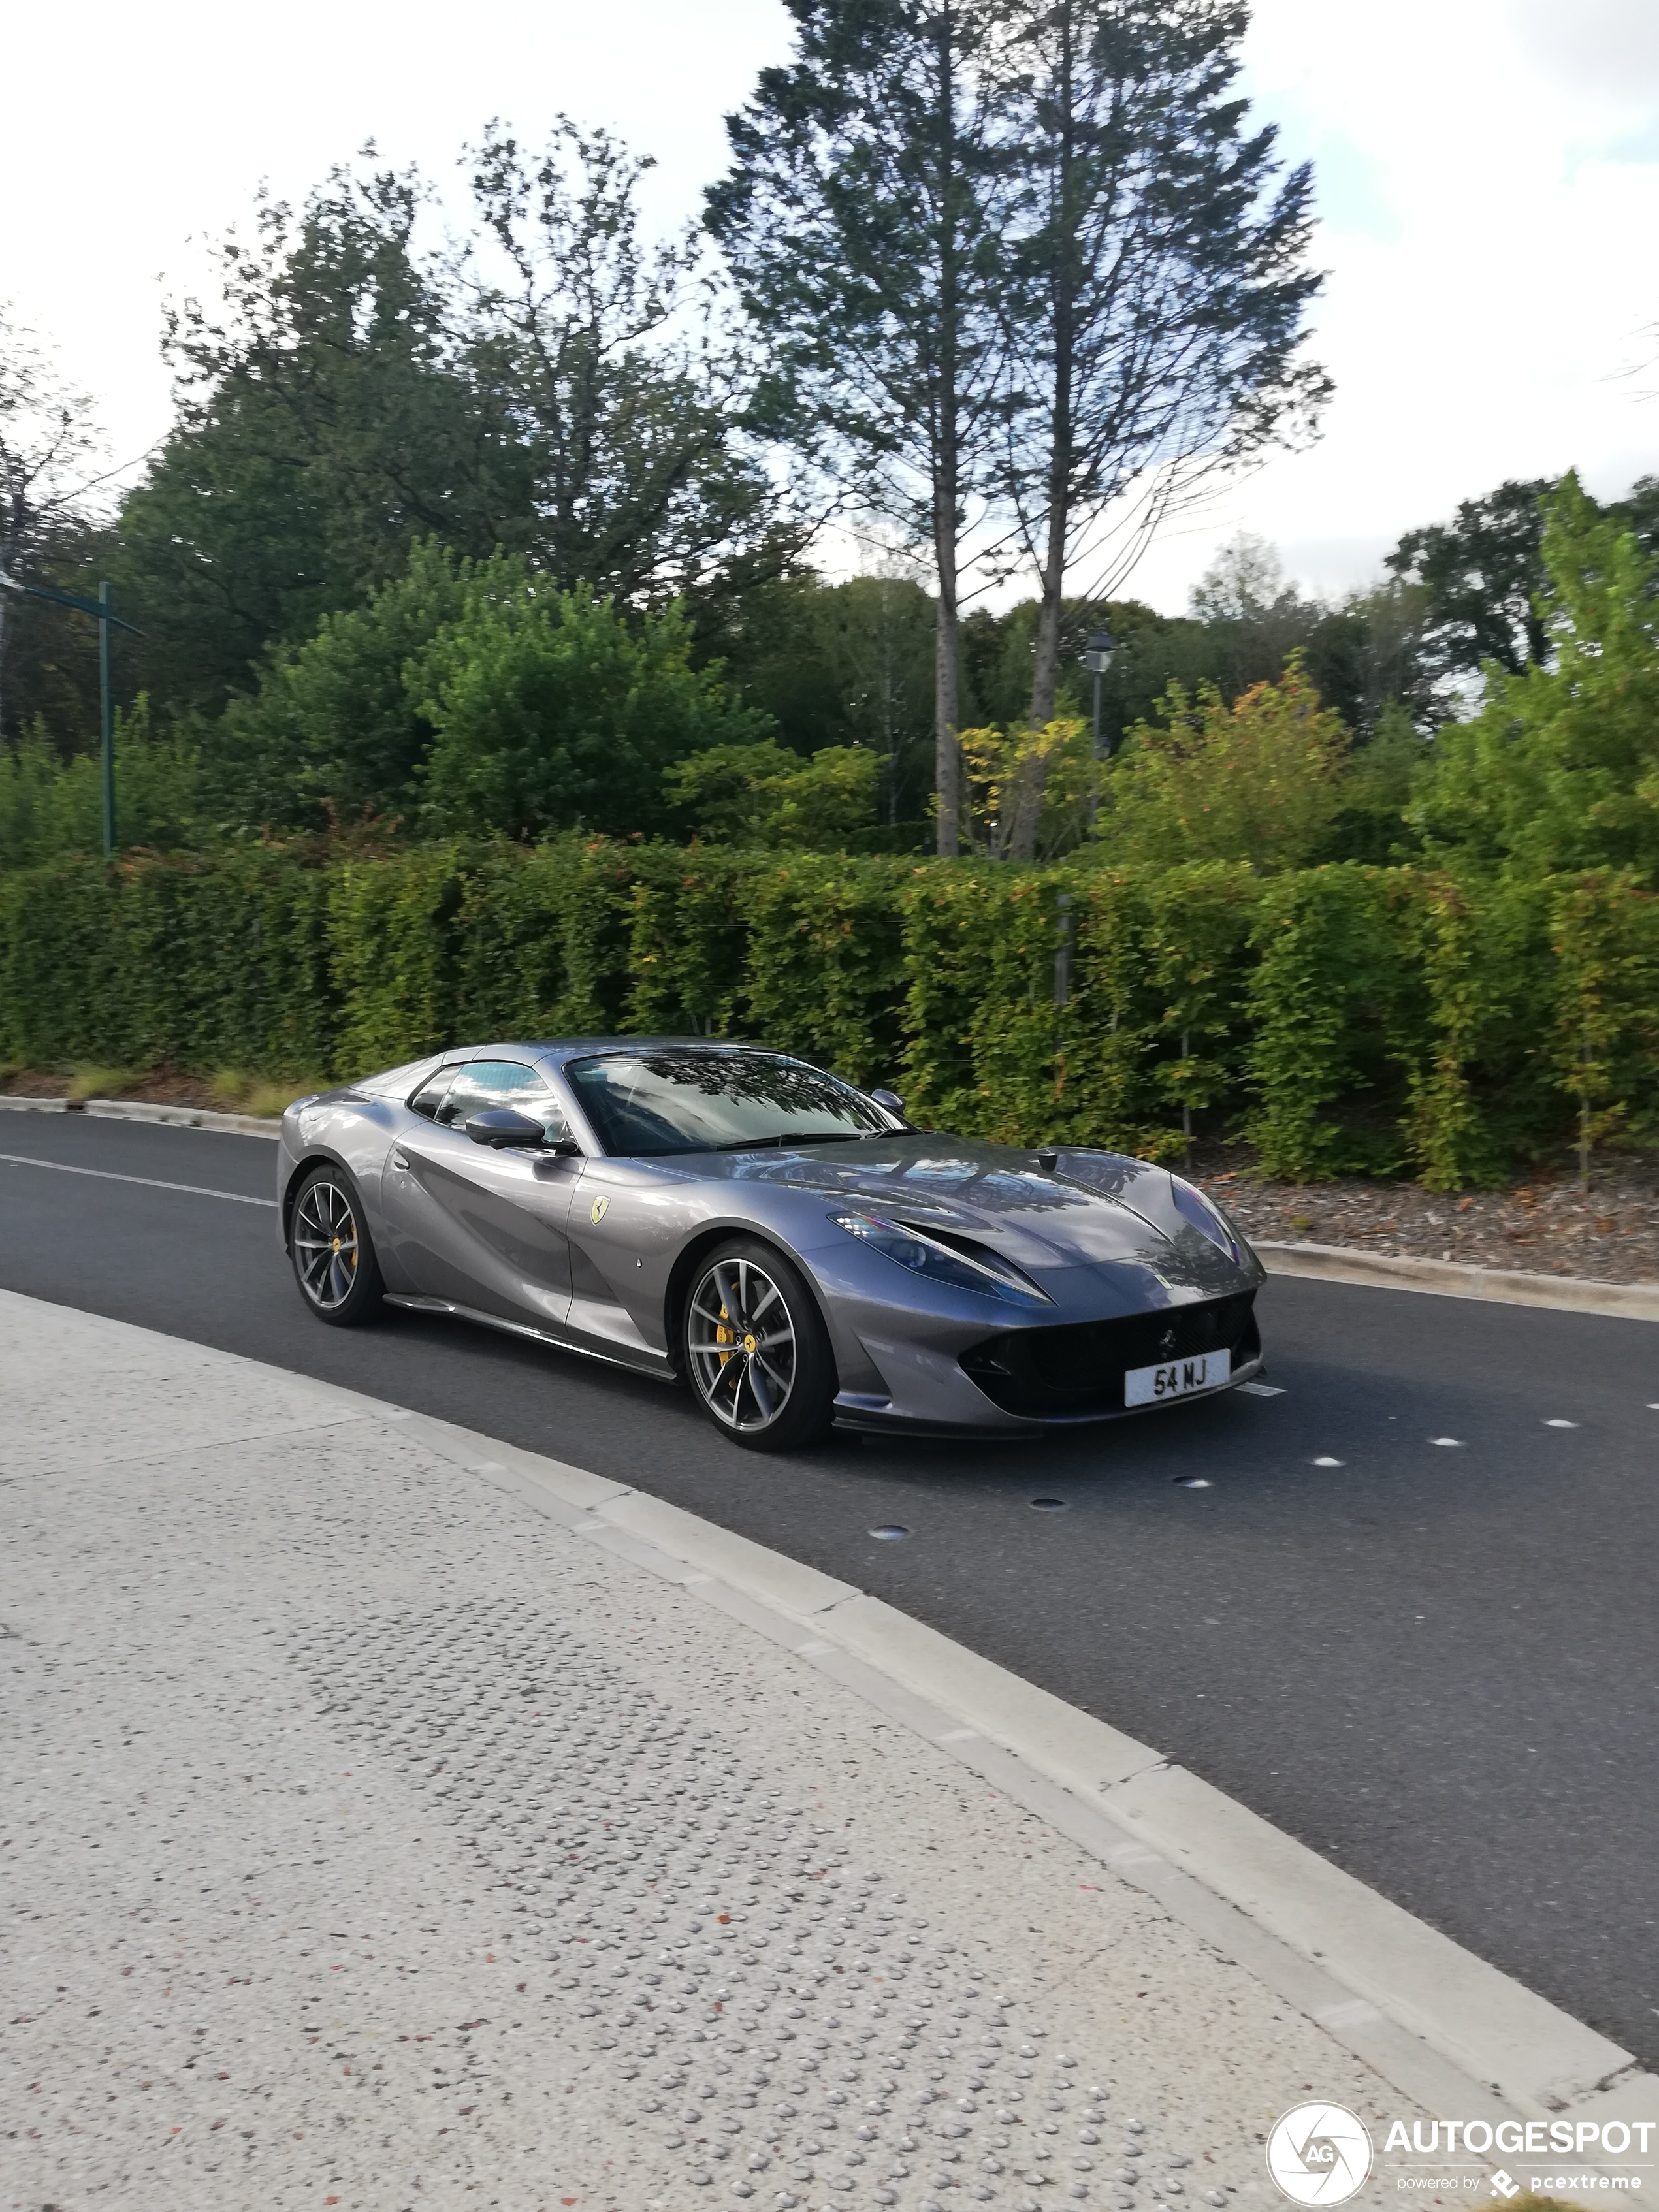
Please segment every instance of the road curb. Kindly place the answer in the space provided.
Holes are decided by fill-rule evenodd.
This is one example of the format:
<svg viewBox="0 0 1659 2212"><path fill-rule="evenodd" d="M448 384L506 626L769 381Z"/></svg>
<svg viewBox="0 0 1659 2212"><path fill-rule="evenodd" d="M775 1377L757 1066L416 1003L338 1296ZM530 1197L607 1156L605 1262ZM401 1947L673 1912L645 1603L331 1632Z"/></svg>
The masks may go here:
<svg viewBox="0 0 1659 2212"><path fill-rule="evenodd" d="M92 1117L149 1122L276 1139L280 1133L280 1122L275 1119L189 1107L137 1101L94 1099L80 1102L0 1094L0 1110L83 1113Z"/></svg>
<svg viewBox="0 0 1659 2212"><path fill-rule="evenodd" d="M276 1139L281 1134L279 1120L190 1107L131 1101L88 1099L80 1109L91 1117L132 1121Z"/></svg>
<svg viewBox="0 0 1659 2212"><path fill-rule="evenodd" d="M1403 1290L1659 1322L1659 1285L1616 1284L1570 1277L1553 1277L1433 1260L1359 1252L1352 1249L1310 1243L1252 1242L1269 1274L1326 1279L1376 1287Z"/></svg>
<svg viewBox="0 0 1659 2212"><path fill-rule="evenodd" d="M161 1121L170 1128L216 1128L233 1137L280 1137L281 1123L252 1113L216 1113L209 1106L150 1106L148 1099L25 1099L0 1092L0 1113L88 1113L97 1121Z"/></svg>
<svg viewBox="0 0 1659 2212"><path fill-rule="evenodd" d="M384 1408L400 1434L480 1476L574 1534L682 1588L825 1672L1061 1831L1297 2007L1401 2089L1445 2118L1659 2114L1659 2082L1630 2053L1388 1900L1158 1753L854 1587L632 1487L404 1408Z"/></svg>

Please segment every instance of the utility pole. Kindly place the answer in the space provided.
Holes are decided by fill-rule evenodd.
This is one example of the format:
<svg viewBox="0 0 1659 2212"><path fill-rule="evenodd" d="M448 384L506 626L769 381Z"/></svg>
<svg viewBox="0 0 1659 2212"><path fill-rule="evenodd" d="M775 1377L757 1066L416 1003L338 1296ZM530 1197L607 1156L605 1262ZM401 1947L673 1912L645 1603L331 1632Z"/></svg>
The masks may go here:
<svg viewBox="0 0 1659 2212"><path fill-rule="evenodd" d="M99 622L100 629L100 716L103 847L105 860L112 859L115 848L115 797L112 656L112 627L124 629L138 637L145 634L113 613L110 582L101 580L96 600L43 586L24 585L0 569L0 588L86 613Z"/></svg>

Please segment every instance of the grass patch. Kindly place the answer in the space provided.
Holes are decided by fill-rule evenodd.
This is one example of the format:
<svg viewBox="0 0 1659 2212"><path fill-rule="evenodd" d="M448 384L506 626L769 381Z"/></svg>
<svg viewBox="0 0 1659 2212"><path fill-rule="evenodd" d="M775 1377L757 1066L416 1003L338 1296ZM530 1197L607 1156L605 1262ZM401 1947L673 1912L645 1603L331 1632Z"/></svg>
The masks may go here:
<svg viewBox="0 0 1659 2212"><path fill-rule="evenodd" d="M311 1076L272 1079L232 1069L218 1071L210 1079L209 1087L214 1105L222 1110L240 1113L264 1118L278 1118L287 1106L297 1098L330 1087L326 1077Z"/></svg>
<svg viewBox="0 0 1659 2212"><path fill-rule="evenodd" d="M135 1080L135 1072L127 1068L82 1062L75 1065L70 1074L65 1096L70 1102L82 1103L90 1099L116 1097Z"/></svg>

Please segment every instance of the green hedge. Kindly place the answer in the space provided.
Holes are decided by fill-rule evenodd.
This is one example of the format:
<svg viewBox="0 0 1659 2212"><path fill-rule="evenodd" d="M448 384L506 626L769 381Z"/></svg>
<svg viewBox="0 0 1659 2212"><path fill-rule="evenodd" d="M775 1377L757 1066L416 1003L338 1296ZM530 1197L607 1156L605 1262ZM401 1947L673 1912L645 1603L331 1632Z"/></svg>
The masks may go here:
<svg viewBox="0 0 1659 2212"><path fill-rule="evenodd" d="M1659 901L1631 878L1605 871L1519 884L1351 863L1265 878L1230 862L1157 871L777 855L568 840L532 849L495 843L428 847L368 860L270 847L207 858L67 861L0 878L0 1060L23 1066L72 1061L347 1077L459 1039L642 1031L751 1036L812 1056L863 1082L893 1082L926 1121L1024 1142L1045 1135L1176 1156L1185 1116L1245 1132L1272 1173L1413 1172L1437 1188L1494 1181L1545 1145L1651 1128L1659 1072ZM1060 1005L1055 957L1068 939L1069 985Z"/></svg>

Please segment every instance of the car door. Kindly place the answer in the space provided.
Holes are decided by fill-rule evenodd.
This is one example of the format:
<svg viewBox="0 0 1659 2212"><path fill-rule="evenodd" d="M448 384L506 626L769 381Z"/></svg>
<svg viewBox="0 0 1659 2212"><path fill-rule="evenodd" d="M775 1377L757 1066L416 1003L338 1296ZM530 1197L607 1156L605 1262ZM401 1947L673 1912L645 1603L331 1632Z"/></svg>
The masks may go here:
<svg viewBox="0 0 1659 2212"><path fill-rule="evenodd" d="M382 1179L382 1211L398 1269L416 1293L490 1315L562 1332L570 1305L571 1273L566 1221L581 1160L531 1148L495 1148L476 1143L465 1134L465 1121L489 1107L508 1107L541 1121L550 1142L570 1136L562 1108L538 1070L521 1062L480 1060L445 1068L410 1103L410 1112L390 1151Z"/></svg>

